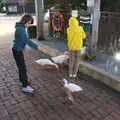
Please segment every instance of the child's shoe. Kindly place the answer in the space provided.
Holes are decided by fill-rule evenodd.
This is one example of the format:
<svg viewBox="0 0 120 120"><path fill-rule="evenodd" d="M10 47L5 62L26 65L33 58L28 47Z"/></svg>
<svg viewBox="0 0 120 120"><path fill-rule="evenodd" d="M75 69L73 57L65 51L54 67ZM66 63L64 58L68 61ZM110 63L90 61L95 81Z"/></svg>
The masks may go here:
<svg viewBox="0 0 120 120"><path fill-rule="evenodd" d="M23 87L22 91L26 93L33 93L34 91L34 89L32 87L28 86L24 87Z"/></svg>

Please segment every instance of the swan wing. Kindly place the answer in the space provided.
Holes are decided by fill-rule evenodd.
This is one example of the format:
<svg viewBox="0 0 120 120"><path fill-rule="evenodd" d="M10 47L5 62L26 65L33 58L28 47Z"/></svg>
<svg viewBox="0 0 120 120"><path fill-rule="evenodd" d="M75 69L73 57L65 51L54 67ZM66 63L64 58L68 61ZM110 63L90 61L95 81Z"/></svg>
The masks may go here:
<svg viewBox="0 0 120 120"><path fill-rule="evenodd" d="M72 92L78 92L83 90L81 87L73 83L69 83L68 85L68 89Z"/></svg>

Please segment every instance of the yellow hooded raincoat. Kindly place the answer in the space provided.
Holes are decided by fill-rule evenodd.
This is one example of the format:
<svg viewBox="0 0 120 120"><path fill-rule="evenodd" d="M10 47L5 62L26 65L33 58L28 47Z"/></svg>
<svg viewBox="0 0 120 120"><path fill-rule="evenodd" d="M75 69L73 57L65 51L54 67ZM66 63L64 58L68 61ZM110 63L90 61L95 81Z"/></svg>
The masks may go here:
<svg viewBox="0 0 120 120"><path fill-rule="evenodd" d="M71 17L69 21L69 27L67 29L67 34L68 46L69 50L81 50L81 49L83 46L83 39L87 38L86 37L86 35L81 25L80 27L78 21L75 17Z"/></svg>

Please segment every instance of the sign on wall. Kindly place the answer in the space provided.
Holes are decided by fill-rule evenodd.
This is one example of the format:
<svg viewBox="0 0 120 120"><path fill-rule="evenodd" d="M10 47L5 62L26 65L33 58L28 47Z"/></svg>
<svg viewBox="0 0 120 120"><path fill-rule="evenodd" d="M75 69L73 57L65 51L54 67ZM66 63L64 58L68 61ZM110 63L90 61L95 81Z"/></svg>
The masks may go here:
<svg viewBox="0 0 120 120"><path fill-rule="evenodd" d="M12 13L13 12L17 12L17 5L12 5L8 7L8 11Z"/></svg>
<svg viewBox="0 0 120 120"><path fill-rule="evenodd" d="M94 5L94 0L87 0L87 7L93 7Z"/></svg>

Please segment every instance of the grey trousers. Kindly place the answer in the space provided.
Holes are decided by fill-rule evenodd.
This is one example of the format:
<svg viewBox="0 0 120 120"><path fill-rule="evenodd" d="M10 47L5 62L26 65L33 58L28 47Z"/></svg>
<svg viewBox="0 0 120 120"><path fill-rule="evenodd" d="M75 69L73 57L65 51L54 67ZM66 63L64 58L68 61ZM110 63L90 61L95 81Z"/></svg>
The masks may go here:
<svg viewBox="0 0 120 120"><path fill-rule="evenodd" d="M72 75L75 74L77 75L79 65L80 59L80 51L79 50L73 51L71 49L70 53L69 66L69 75L72 74Z"/></svg>

